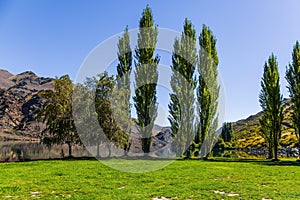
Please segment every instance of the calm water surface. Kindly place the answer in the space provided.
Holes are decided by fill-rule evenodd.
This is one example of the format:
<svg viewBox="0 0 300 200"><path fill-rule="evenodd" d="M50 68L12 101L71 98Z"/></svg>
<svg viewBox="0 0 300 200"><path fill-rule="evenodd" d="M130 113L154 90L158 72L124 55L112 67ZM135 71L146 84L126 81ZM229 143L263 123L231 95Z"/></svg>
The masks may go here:
<svg viewBox="0 0 300 200"><path fill-rule="evenodd" d="M16 161L41 159L45 159L62 158L68 156L68 146L66 145L52 145L50 148L45 145L38 142L11 141L0 141L0 161ZM72 155L75 157L89 156L89 154L83 147L79 146L73 146L72 149Z"/></svg>

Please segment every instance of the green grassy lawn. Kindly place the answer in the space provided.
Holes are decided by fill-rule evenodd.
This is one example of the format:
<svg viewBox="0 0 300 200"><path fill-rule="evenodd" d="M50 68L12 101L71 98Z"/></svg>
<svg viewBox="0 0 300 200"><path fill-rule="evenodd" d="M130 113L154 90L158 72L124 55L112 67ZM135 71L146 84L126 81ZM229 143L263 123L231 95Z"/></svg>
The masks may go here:
<svg viewBox="0 0 300 200"><path fill-rule="evenodd" d="M300 164L292 160L285 160L276 163L260 160L245 160L241 161L220 159L207 161L193 160L176 161L167 167L157 171L145 173L127 173L114 170L102 164L100 161L92 160L63 160L39 161L12 163L0 163L0 198L10 198L29 199L33 198L52 199L61 199L65 198L78 199L151 199L157 197L166 197L172 199L282 199L300 199ZM129 161L136 165L140 164L144 161ZM234 194L239 196L227 196L230 194Z"/></svg>

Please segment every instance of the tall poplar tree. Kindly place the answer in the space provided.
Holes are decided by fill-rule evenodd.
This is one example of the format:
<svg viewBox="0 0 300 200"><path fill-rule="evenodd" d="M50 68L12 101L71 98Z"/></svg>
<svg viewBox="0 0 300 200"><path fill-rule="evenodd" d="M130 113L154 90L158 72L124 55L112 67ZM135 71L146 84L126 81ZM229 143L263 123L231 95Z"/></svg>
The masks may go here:
<svg viewBox="0 0 300 200"><path fill-rule="evenodd" d="M158 73L157 69L160 59L158 55L154 56L155 47L157 42L158 30L157 26L154 25L154 22L152 12L149 6L147 5L143 12L139 22L138 44L135 50L135 57L136 61L135 64L136 68L135 77L136 86L135 90L134 103L137 113L137 124L139 127L139 132L141 137L142 145L142 149L144 153L150 153L152 131L157 114L157 101L156 90L158 78Z"/></svg>
<svg viewBox="0 0 300 200"><path fill-rule="evenodd" d="M173 47L172 63L171 68L173 72L170 83L172 88L173 92L170 96L169 111L170 115L168 118L171 125L172 134L173 138L172 142L173 142L172 146L178 156L181 156L184 152L187 157L190 157L190 152L189 147L194 138L195 132L194 120L195 120L194 106L195 98L194 91L196 83L195 75L195 71L197 63L196 36L196 32L191 21L185 18L184 26L184 30L180 38L176 38Z"/></svg>
<svg viewBox="0 0 300 200"><path fill-rule="evenodd" d="M218 67L219 61L216 48L216 39L211 30L205 25L203 25L202 32L200 33L199 40L200 49L199 54L199 65L198 69L199 75L197 93L198 110L199 120L198 130L195 138L195 142L198 147L200 152L200 146L202 145L201 152L201 156L206 156L209 152L215 139L216 131L218 124L218 117L217 112L218 106L219 90L218 79L217 81L218 73Z"/></svg>
<svg viewBox="0 0 300 200"><path fill-rule="evenodd" d="M277 153L278 150L279 140L281 136L281 125L283 118L282 96L280 93L280 88L278 66L277 60L274 54L272 54L267 61L264 66L264 71L261 83L261 88L262 86L261 92L259 96L259 101L261 106L263 110L263 115L260 120L261 128L262 135L265 135L265 139L269 143L269 151L272 151L272 153L269 153L269 156L274 156L275 160L279 159Z"/></svg>
<svg viewBox="0 0 300 200"><path fill-rule="evenodd" d="M227 122L223 123L223 125L221 133L221 138L222 138L224 142L231 142L233 136L233 132L232 123L230 122Z"/></svg>
<svg viewBox="0 0 300 200"><path fill-rule="evenodd" d="M128 31L128 27L126 27L126 28L122 36L122 37L119 38L118 47L118 58L119 62L117 66L117 77L118 81L117 86L119 88L124 88L130 91L130 76L132 68L132 51L130 45L130 39ZM130 96L126 99L129 101Z"/></svg>
<svg viewBox="0 0 300 200"><path fill-rule="evenodd" d="M287 67L286 74L286 79L288 83L287 87L290 94L289 96L290 96L292 104L293 111L292 114L293 125L295 130L296 136L298 137L299 147L300 149L300 45L298 40L294 46L292 54L292 63Z"/></svg>
<svg viewBox="0 0 300 200"><path fill-rule="evenodd" d="M123 35L119 38L118 47L118 58L119 62L117 66L117 87L114 91L114 96L112 99L114 108L115 116L118 116L117 121L122 133L119 137L122 142L122 146L126 154L129 150L130 146L129 142L131 129L131 109L130 98L131 94L130 87L130 76L132 68L132 51L130 45L130 40L127 26Z"/></svg>

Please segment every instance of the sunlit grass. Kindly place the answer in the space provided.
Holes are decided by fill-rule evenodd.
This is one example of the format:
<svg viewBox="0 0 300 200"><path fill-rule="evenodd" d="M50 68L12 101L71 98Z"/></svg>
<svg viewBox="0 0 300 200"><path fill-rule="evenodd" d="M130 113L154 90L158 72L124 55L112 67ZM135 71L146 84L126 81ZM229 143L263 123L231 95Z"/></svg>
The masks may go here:
<svg viewBox="0 0 300 200"><path fill-rule="evenodd" d="M121 172L110 168L98 161L92 160L62 160L42 161L11 163L0 163L0 198L9 197L23 199L27 199L39 197L44 199L61 198L84 199L150 199L163 196L172 199L260 199L264 198L269 199L300 199L300 164L292 160L286 160L275 163L263 160L239 160L221 159L204 161L200 160L188 160L176 161L165 168L156 171L145 173L131 173ZM142 161L132 160L132 165L140 165ZM229 197L234 194L239 196ZM114 160L111 162L118 162Z"/></svg>

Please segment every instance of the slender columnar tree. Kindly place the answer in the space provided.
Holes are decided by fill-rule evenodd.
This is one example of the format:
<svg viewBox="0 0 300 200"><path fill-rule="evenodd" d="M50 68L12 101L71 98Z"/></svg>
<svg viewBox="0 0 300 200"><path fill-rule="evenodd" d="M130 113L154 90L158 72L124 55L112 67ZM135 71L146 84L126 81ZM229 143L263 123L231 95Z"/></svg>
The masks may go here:
<svg viewBox="0 0 300 200"><path fill-rule="evenodd" d="M296 136L298 137L299 147L300 149L300 46L299 41L297 41L293 49L292 56L292 63L287 67L286 74L286 79L288 83L287 87L290 94L290 99L291 97L293 111L292 114L293 125L295 130Z"/></svg>
<svg viewBox="0 0 300 200"><path fill-rule="evenodd" d="M117 87L114 93L114 97L112 100L115 104L114 106L115 116L117 116L117 121L123 133L119 136L120 141L122 141L122 146L126 154L129 150L130 146L129 142L129 138L131 130L131 114L130 93L131 95L130 88L130 76L132 68L132 51L130 45L130 40L127 26L123 35L119 38L118 47L118 56L119 62L117 66Z"/></svg>
<svg viewBox="0 0 300 200"><path fill-rule="evenodd" d="M139 22L138 44L135 50L135 57L136 61L135 64L136 68L135 77L136 86L135 90L134 103L137 113L137 124L139 127L139 132L142 139L142 149L144 153L149 153L151 145L151 138L154 122L157 116L157 103L156 90L158 78L158 74L157 70L158 64L160 59L158 55L154 56L155 47L157 42L158 28L154 24L152 12L148 5L144 10L141 18Z"/></svg>
<svg viewBox="0 0 300 200"><path fill-rule="evenodd" d="M170 83L172 88L173 92L170 96L169 111L170 115L168 118L170 122L172 131L173 141L172 147L175 147L175 151L177 155L182 155L184 152L188 158L190 156L190 152L189 147L194 138L195 132L194 122L195 118L194 107L194 103L195 99L194 90L196 84L195 75L195 71L197 63L196 36L196 32L191 22L187 19L185 19L184 26L184 30L180 38L176 38L173 47L172 63L171 68L173 72Z"/></svg>
<svg viewBox="0 0 300 200"><path fill-rule="evenodd" d="M195 143L200 147L202 144L201 156L206 156L209 152L215 139L216 131L218 124L218 113L217 115L219 92L219 87L217 78L218 76L218 66L219 62L216 47L216 39L211 30L207 26L203 25L202 31L199 37L199 43L200 47L199 56L199 65L198 69L199 75L199 84L197 90L198 110L199 120L198 130L195 139Z"/></svg>
<svg viewBox="0 0 300 200"><path fill-rule="evenodd" d="M223 123L223 125L221 134L221 138L222 138L224 142L231 142L233 134L233 132L232 123L228 122L227 122Z"/></svg>
<svg viewBox="0 0 300 200"><path fill-rule="evenodd" d="M282 96L280 93L280 85L279 78L280 80L278 69L278 65L276 57L272 54L264 66L264 71L261 83L261 88L262 86L261 92L259 96L259 101L261 106L263 110L263 116L260 120L261 126L261 132L263 136L266 135L265 139L269 145L269 151L272 151L274 153L269 153L269 156L274 156L275 160L279 159L278 158L277 154L279 142L281 135L281 125L283 117Z"/></svg>
<svg viewBox="0 0 300 200"><path fill-rule="evenodd" d="M128 31L128 27L126 27L126 28L123 35L119 38L118 47L118 56L119 62L117 66L117 70L118 88L124 88L130 91L130 75L132 68L132 51L130 45L130 40ZM129 100L130 96L129 97L127 100Z"/></svg>

